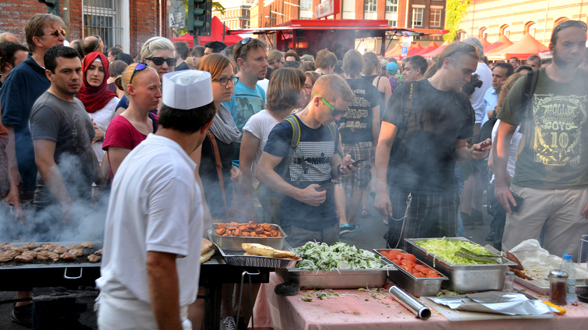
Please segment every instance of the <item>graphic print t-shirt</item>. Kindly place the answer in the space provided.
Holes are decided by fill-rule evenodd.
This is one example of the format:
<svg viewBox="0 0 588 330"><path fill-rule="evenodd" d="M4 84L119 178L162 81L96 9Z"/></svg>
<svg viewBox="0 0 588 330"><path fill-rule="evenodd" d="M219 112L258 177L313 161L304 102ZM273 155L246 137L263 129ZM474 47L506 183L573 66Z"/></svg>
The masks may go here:
<svg viewBox="0 0 588 330"><path fill-rule="evenodd" d="M355 94L355 99L351 102L339 121L339 128L341 136L341 143L350 144L361 142L370 142L373 140L372 135L372 130L373 108L379 105L379 91L370 83L363 79L346 79L346 81Z"/></svg>
<svg viewBox="0 0 588 330"><path fill-rule="evenodd" d="M314 130L298 120L300 124L301 134L298 148L304 157L307 167L307 173L304 173L301 157L295 153L284 180L288 183L299 188L303 189L312 184L322 185L331 181L331 160L335 152L333 138L327 126L321 126ZM308 230L319 231L334 225L337 221L333 193L333 189L328 189L326 202L317 207L308 205L285 195L281 195L280 214L282 226L292 225ZM269 136L264 151L272 155L284 158L275 169L276 173L282 174L292 139L293 129L291 124L287 121L282 121L274 127ZM296 184L299 177L301 184Z"/></svg>
<svg viewBox="0 0 588 330"><path fill-rule="evenodd" d="M556 82L548 77L544 67L534 74L539 74L537 84L532 99L532 111L523 109L523 98L525 77L518 80L511 90L502 109L499 113L498 118L506 123L516 126L522 123L522 128L523 137L518 147L515 175L513 179L514 184L524 187L543 189L564 189L588 185L588 153L586 136L588 127L586 106L588 87L584 76L586 73L580 69L572 81L565 83Z"/></svg>

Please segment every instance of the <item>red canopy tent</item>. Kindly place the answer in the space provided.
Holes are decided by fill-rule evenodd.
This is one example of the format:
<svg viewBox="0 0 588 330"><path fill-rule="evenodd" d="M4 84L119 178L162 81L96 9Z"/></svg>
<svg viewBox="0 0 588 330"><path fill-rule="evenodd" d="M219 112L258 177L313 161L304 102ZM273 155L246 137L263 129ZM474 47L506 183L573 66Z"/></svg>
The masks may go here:
<svg viewBox="0 0 588 330"><path fill-rule="evenodd" d="M203 45L211 41L219 41L223 42L223 25L221 21L215 16L213 16L211 24L211 37L201 36L200 39L200 45ZM243 39L235 34L228 35L225 33L224 43L228 46L233 45ZM186 41L192 49L193 45L193 36L188 33L176 38L172 38L172 42L181 41ZM226 33L226 27L224 30Z"/></svg>
<svg viewBox="0 0 588 330"><path fill-rule="evenodd" d="M400 43L397 43L393 48L386 51L385 53L385 57L387 58L391 58L397 56L401 53L401 49L402 47Z"/></svg>
<svg viewBox="0 0 588 330"><path fill-rule="evenodd" d="M529 34L526 34L522 39L510 46L499 50L494 50L487 54L488 60L507 60L512 57L516 57L521 60L527 59L529 57L534 54L538 54L540 50L545 50L548 48L538 41Z"/></svg>
<svg viewBox="0 0 588 330"><path fill-rule="evenodd" d="M438 48L439 47L438 43L437 45L434 41L426 47L421 50L418 54L414 54L417 55L422 55L432 51Z"/></svg>
<svg viewBox="0 0 588 330"><path fill-rule="evenodd" d="M498 41L488 46L484 47L484 52L485 54L490 52L491 51L504 49L504 48L508 47L513 44L505 35L502 35Z"/></svg>
<svg viewBox="0 0 588 330"><path fill-rule="evenodd" d="M478 38L480 41L483 47L484 48L490 45L492 44L486 40L488 39L484 38Z"/></svg>
<svg viewBox="0 0 588 330"><path fill-rule="evenodd" d="M445 41L443 44L434 50L430 52L426 53L421 53L420 55L428 59L432 59L434 57L439 55L451 42L449 41Z"/></svg>
<svg viewBox="0 0 588 330"><path fill-rule="evenodd" d="M413 45L409 50L408 48L407 57L408 57L416 55L420 53L424 48L418 43L415 45Z"/></svg>

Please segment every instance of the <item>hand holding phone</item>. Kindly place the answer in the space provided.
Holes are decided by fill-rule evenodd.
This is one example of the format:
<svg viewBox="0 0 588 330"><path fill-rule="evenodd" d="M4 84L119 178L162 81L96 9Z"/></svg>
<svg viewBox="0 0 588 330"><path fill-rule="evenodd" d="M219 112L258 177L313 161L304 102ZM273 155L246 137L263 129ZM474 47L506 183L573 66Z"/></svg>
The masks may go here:
<svg viewBox="0 0 588 330"><path fill-rule="evenodd" d="M360 160L354 161L354 162L346 166L349 168L352 164L352 166L356 166L360 163L369 159L362 159Z"/></svg>
<svg viewBox="0 0 588 330"><path fill-rule="evenodd" d="M492 143L490 142L483 142L485 143L481 143L479 146L479 147L478 151L479 150L486 148L488 146L492 145Z"/></svg>

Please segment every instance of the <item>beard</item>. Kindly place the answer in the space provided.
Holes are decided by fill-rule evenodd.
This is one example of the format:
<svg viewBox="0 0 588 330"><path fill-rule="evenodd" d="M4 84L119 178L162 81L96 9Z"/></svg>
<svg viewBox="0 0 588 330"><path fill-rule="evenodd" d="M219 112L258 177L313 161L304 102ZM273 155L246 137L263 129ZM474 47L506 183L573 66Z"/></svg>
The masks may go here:
<svg viewBox="0 0 588 330"><path fill-rule="evenodd" d="M565 60L560 56L559 55L556 49L554 48L553 58L553 62L559 67L563 69L576 69L583 61L583 57L582 57L575 61L574 62Z"/></svg>

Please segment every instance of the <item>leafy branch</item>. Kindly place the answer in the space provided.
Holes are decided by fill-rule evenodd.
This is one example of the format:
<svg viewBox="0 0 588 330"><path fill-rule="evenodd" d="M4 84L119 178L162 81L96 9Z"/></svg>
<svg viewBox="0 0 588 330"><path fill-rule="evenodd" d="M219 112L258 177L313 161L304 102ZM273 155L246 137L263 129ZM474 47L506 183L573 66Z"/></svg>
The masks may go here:
<svg viewBox="0 0 588 330"><path fill-rule="evenodd" d="M466 14L471 1L472 0L447 0L446 6L447 10L446 23L446 28L450 32L444 35L444 41L453 41L456 37L458 33L461 20Z"/></svg>

